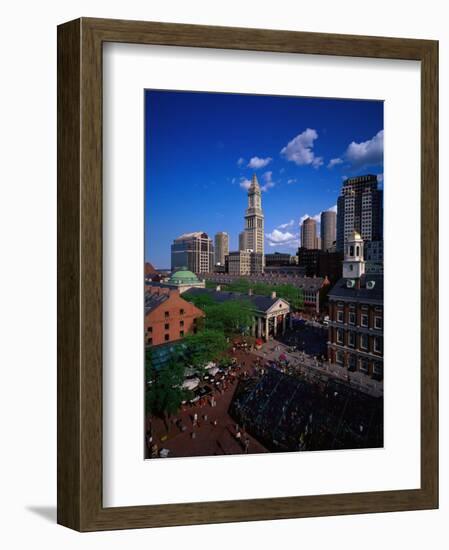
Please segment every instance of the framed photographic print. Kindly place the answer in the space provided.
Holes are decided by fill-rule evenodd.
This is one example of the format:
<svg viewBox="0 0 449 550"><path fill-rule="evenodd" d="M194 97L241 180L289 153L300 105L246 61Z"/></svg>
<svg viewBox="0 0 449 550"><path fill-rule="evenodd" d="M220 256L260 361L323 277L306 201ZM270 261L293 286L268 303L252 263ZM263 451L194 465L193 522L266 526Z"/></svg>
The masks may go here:
<svg viewBox="0 0 449 550"><path fill-rule="evenodd" d="M438 359L437 355L438 139L438 43L433 41L81 18L58 27L58 523L80 531L164 526L437 508L438 504Z"/></svg>

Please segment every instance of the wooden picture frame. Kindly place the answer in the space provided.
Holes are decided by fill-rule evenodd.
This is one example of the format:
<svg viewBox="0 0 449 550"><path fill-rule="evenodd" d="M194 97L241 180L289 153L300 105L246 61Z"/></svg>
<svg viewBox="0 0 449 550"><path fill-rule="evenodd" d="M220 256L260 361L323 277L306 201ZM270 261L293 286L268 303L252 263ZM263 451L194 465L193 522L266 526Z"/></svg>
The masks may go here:
<svg viewBox="0 0 449 550"><path fill-rule="evenodd" d="M81 18L58 27L58 469L58 523L80 531L152 527L396 511L429 509L438 507L438 249L438 45L436 41L202 26L132 21ZM323 55L414 60L421 61L421 229L421 485L421 489L272 498L245 500L105 508L102 502L102 46L104 42L167 45Z"/></svg>

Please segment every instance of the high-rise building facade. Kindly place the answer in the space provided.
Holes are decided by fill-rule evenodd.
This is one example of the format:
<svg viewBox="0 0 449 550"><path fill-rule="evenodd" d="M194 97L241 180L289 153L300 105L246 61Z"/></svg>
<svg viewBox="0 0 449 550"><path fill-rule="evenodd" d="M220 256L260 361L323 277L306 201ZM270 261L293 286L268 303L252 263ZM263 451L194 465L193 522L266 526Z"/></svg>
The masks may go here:
<svg viewBox="0 0 449 550"><path fill-rule="evenodd" d="M228 273L231 275L251 275L258 274L263 272L263 255L260 253L256 253L249 251L242 251L230 252L228 256Z"/></svg>
<svg viewBox="0 0 449 550"><path fill-rule="evenodd" d="M252 250L255 253L264 255L264 215L262 210L261 195L261 190L256 176L254 173L248 192L248 207L245 213L245 229L246 249Z"/></svg>
<svg viewBox="0 0 449 550"><path fill-rule="evenodd" d="M225 266L225 258L229 253L229 235L225 232L218 232L215 236L215 265Z"/></svg>
<svg viewBox="0 0 449 550"><path fill-rule="evenodd" d="M247 232L243 231L239 233L239 251L244 251L248 249L248 247L246 241L246 233Z"/></svg>
<svg viewBox="0 0 449 550"><path fill-rule="evenodd" d="M183 268L191 271L194 273L207 273L211 272L214 264L214 248L211 240L206 233L202 232L185 233L176 239L171 246L171 271L181 270Z"/></svg>
<svg viewBox="0 0 449 550"><path fill-rule="evenodd" d="M348 238L354 230L359 233L364 241L383 240L383 191L378 188L378 183L377 176L373 175L365 175L353 178L349 178L344 181L341 194L338 199L337 204L337 251L343 251Z"/></svg>
<svg viewBox="0 0 449 550"><path fill-rule="evenodd" d="M335 248L337 215L335 211L328 210L321 213L320 223L321 245L321 250L325 252L332 252Z"/></svg>
<svg viewBox="0 0 449 550"><path fill-rule="evenodd" d="M311 249L315 250L317 246L317 238L316 221L310 217L305 219L301 226L301 247L307 249Z"/></svg>

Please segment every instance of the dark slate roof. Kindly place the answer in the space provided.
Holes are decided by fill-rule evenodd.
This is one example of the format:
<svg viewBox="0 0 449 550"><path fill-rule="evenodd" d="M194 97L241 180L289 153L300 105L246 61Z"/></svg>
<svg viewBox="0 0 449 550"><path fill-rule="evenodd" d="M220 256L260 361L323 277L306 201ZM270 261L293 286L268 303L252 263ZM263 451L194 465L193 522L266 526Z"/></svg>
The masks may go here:
<svg viewBox="0 0 449 550"><path fill-rule="evenodd" d="M168 294L145 293L145 316L152 311L158 306L164 302L169 298Z"/></svg>
<svg viewBox="0 0 449 550"><path fill-rule="evenodd" d="M280 298L279 297L273 298L269 296L257 295L251 295L242 293L226 291L217 291L212 289L202 288L192 288L187 291L188 294L197 295L206 294L219 303L222 303L231 300L246 299L250 301L257 311L264 312L268 311Z"/></svg>
<svg viewBox="0 0 449 550"><path fill-rule="evenodd" d="M359 302L374 303L383 304L383 275L377 274L364 274L360 280L360 288L347 288L347 279L341 278L331 289L328 294L328 298L335 300L341 299ZM374 282L374 288L370 289L367 288L367 282L372 281Z"/></svg>

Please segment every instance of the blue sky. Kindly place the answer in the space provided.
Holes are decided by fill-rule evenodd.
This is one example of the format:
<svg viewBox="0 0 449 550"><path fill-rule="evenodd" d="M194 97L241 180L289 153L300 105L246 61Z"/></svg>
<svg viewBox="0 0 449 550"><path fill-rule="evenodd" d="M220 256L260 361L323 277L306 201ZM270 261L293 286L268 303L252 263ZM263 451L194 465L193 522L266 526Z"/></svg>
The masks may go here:
<svg viewBox="0 0 449 550"><path fill-rule="evenodd" d="M295 252L299 242L299 224L307 215L319 216L320 212L335 207L344 177L366 174L378 174L383 186L383 101L329 99L192 92L145 90L145 259L160 268L170 267L170 245L175 238L185 232L204 231L212 237L219 231L226 231L230 236L230 250L238 250L238 234L243 229L247 195L246 189L252 174L256 173L262 188L262 204L265 216L265 252Z"/></svg>

